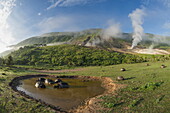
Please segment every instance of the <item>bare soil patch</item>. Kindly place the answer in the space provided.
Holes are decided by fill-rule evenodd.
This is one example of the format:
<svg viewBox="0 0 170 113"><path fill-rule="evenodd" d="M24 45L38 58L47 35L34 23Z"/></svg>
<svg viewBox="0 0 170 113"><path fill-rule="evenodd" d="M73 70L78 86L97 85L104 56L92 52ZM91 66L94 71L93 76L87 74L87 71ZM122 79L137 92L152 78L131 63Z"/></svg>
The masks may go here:
<svg viewBox="0 0 170 113"><path fill-rule="evenodd" d="M73 72L85 70L82 68L78 69L72 69L58 70L33 70L37 72L48 73L55 73L68 72Z"/></svg>
<svg viewBox="0 0 170 113"><path fill-rule="evenodd" d="M132 51L138 53L143 54L147 54L160 55L165 55L170 54L169 52L164 50L158 49L135 49Z"/></svg>

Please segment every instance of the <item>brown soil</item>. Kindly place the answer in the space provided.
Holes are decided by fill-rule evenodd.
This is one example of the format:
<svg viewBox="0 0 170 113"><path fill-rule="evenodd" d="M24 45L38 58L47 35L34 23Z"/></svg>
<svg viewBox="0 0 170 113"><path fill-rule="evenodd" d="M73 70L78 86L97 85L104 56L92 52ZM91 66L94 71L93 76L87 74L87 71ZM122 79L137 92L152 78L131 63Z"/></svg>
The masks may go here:
<svg viewBox="0 0 170 113"><path fill-rule="evenodd" d="M34 100L37 101L41 102L41 103L46 105L56 110L56 112L60 112L77 113L96 113L100 110L104 110L107 108L102 107L100 103L102 101L99 97L107 95L114 95L115 93L115 89L116 91L119 87L120 89L120 85L115 84L111 78L105 77L101 77L85 76L62 76L46 75L28 75L26 76L22 76L14 78L9 84L13 90L20 93L21 95ZM58 107L50 105L49 104L44 102L40 100L36 100L36 99L29 96L24 93L25 92L18 91L16 87L20 84L20 80L26 79L34 77L47 77L45 76L50 76L60 78L79 78L93 80L100 80L102 83L102 87L106 89L104 93L103 94L86 100L84 105L78 107L74 109L72 109L68 111L63 111Z"/></svg>
<svg viewBox="0 0 170 113"><path fill-rule="evenodd" d="M55 73L68 72L72 72L85 70L81 68L79 69L72 69L58 70L33 70L37 72L48 73Z"/></svg>

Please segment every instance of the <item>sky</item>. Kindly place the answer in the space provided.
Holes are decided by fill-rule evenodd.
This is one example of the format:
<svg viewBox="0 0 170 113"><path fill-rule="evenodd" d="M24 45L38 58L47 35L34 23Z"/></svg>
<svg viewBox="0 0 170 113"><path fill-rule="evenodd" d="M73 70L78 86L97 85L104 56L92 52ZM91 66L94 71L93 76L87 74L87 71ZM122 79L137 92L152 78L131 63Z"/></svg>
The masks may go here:
<svg viewBox="0 0 170 113"><path fill-rule="evenodd" d="M33 36L41 35L45 33L52 32L79 31L92 28L98 28L107 29L111 24L115 23L120 25L122 32L132 33L138 28L142 29L142 32L163 35L170 35L170 0L0 0L0 52L7 50L7 46L15 44L23 40ZM142 13L140 13L133 17L132 13L140 12L141 9ZM136 24L140 27L134 28Z"/></svg>

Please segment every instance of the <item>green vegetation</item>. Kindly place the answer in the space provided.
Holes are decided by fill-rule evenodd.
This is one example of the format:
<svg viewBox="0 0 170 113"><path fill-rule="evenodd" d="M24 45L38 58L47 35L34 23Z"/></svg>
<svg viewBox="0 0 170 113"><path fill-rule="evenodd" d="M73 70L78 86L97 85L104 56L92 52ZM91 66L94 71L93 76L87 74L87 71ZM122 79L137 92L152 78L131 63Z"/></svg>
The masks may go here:
<svg viewBox="0 0 170 113"><path fill-rule="evenodd" d="M115 82L115 83L123 86L125 88L122 88L116 91L114 95L110 95L101 97L102 100L101 105L106 108L108 109L100 112L105 113L121 112L123 113L125 112L130 113L134 112L151 113L168 113L170 109L169 108L170 104L169 101L170 97L169 99L170 90L169 92L170 84L170 75L169 77L170 71L170 61L162 62L163 61L159 62L149 62L150 66L146 66L146 63L130 64L124 64L108 66L87 67L80 71L76 72L62 73L65 75L72 75L93 76L104 76L112 78ZM123 81L116 81L117 76L122 76L126 79ZM167 67L163 69L159 67L164 63ZM119 70L123 67L128 70L123 72Z"/></svg>
<svg viewBox="0 0 170 113"><path fill-rule="evenodd" d="M107 109L101 112L105 113L105 112L109 113L116 112L129 112L127 113L136 112L143 112L148 113L152 112L157 113L168 113L170 104L169 99L170 91L169 93L170 83L170 61L162 62L149 62L150 66L146 66L146 63L129 64L125 64L106 66L98 66L80 67L81 71L53 73L52 75L63 75L67 76L71 75L90 76L103 76L112 78L116 84L118 84L124 87L116 91L114 95L108 95L99 98L102 99L101 105ZM1 67L0 72L0 94L1 99L0 104L1 112L15 112L19 113L24 112L41 112L45 113L54 112L53 110L37 102L30 99L25 98L21 96L17 93L12 90L7 84L15 77L23 75L32 74L41 74L32 70L23 69L25 66L20 66L20 68L12 67ZM122 76L126 79L123 81L116 81L117 76ZM163 69L159 67L163 64L167 66L167 67ZM120 70L123 66L127 71L121 72ZM27 69L30 66L26 66Z"/></svg>
<svg viewBox="0 0 170 113"><path fill-rule="evenodd" d="M39 102L34 101L30 99L25 98L20 95L12 90L9 85L8 85L11 80L15 77L26 74L33 74L33 73L23 69L19 69L12 67L2 67L1 65L0 74L0 113L33 113L40 113L38 112L47 113L54 113L54 110L44 105L43 105Z"/></svg>
<svg viewBox="0 0 170 113"><path fill-rule="evenodd" d="M25 65L44 66L65 66L63 65L72 66L86 66L105 65L109 65L125 63L134 63L145 62L146 60L141 57L134 55L126 54L115 52L105 50L101 49L91 48L73 45L61 45L57 46L53 46L39 47L25 46L24 48L20 48L18 51L13 52L10 54L13 58L14 60L14 64Z"/></svg>
<svg viewBox="0 0 170 113"><path fill-rule="evenodd" d="M89 76L109 77L114 80L115 83L123 87L116 91L114 95L109 95L100 97L102 100L101 105L106 109L101 113L126 112L130 113L135 112L139 112L148 113L152 112L157 113L168 113L170 109L169 97L170 93L169 88L170 90L170 55L150 55L128 54L110 51L106 48L111 47L115 47L120 48L124 45L128 45L130 39L114 39L109 41L112 43L106 42L98 46L99 48L88 47L80 46L76 46L80 44L83 45L88 42L92 43L95 38L100 39L99 34L101 33L101 29L87 30L82 32L72 33L50 33L45 35L38 38L36 37L28 39L15 46L25 46L16 51L12 52L10 55L4 58L0 58L0 113L16 112L22 113L26 112L35 113L39 112L46 113L51 113L55 111L48 107L40 103L24 97L13 91L8 85L11 80L16 77L31 74L42 74L63 75L68 76L72 75ZM42 72L39 70L50 70L73 69L77 69L81 68L81 71L66 72L54 73ZM57 42L69 42L71 45L46 46L46 44ZM117 76L122 76L126 79L122 81L116 81ZM170 48L166 45L159 45L157 46L166 49ZM150 45L149 41L141 46L145 47ZM168 67L163 69L159 67L163 64ZM121 72L120 69L124 68L128 71ZM146 63L141 62L146 62L151 65L146 66ZM128 37L130 34L123 34Z"/></svg>
<svg viewBox="0 0 170 113"><path fill-rule="evenodd" d="M133 90L147 90L145 89L155 90L156 88L161 86L161 84L165 83L163 82L158 82L154 83L156 82L152 83L154 82L150 82L140 87L135 87L130 89Z"/></svg>
<svg viewBox="0 0 170 113"><path fill-rule="evenodd" d="M12 64L13 63L16 65L21 65L40 66L51 67L51 68L59 66L71 67L80 66L103 66L128 63L126 64L134 63L138 63L150 61L154 62L157 61L165 61L170 59L170 55L136 55L120 53L103 49L94 48L90 47L86 47L73 45L59 45L57 46L46 46L42 47L32 46L26 46L22 48L21 48L17 51L12 52L12 53L7 57L12 56L13 60ZM6 63L8 66L8 61L12 61L7 59L9 59L10 58L6 58Z"/></svg>
<svg viewBox="0 0 170 113"><path fill-rule="evenodd" d="M69 42L75 39L78 40L79 40L79 37L81 41L81 37L87 36L90 35L99 34L101 31L101 29L88 29L90 30L86 30L78 32L55 32L44 34L40 36L34 37L29 38L21 42L16 45L12 45L15 47L26 46L28 46L36 44L47 44L51 43L64 42Z"/></svg>
<svg viewBox="0 0 170 113"><path fill-rule="evenodd" d="M111 112L109 113L116 112L151 112L158 113L162 112L167 113L169 112L169 99L170 77L169 78L170 70L170 61L160 62L149 62L150 66L146 66L145 63L131 64L125 64L106 66L97 66L81 67L81 71L73 72L64 72L56 73L56 75L64 75L69 76L69 75L92 76L104 76L112 78L116 84L122 85L125 87L116 91L115 95L109 95L100 98L103 100L100 104L108 110L100 112ZM20 68L12 67L1 67L0 72L1 73L0 78L0 94L1 99L0 104L1 112L28 112L32 113L33 112L44 112L42 113L51 112L55 112L47 107L35 101L25 98L21 96L10 88L9 89L8 83L15 77L28 74L37 74L39 73L32 70L23 69L30 66L20 66ZM121 81L116 81L116 76L122 76L127 80ZM163 69L159 67L163 64L167 66L167 67ZM121 72L120 70L123 66L127 71ZM55 75L55 73L52 74Z"/></svg>
<svg viewBox="0 0 170 113"><path fill-rule="evenodd" d="M132 39L132 34L130 33L122 33L122 37L121 38L113 37L112 36L110 40L102 40L101 38L103 31L102 29L87 29L89 30L85 30L77 32L55 32L44 34L43 35L29 38L15 45L13 45L13 47L28 46L30 46L36 44L49 44L54 43L67 42L65 43L80 45L78 44L84 45L88 43L94 44L93 43L93 41L97 42L101 41L101 43L97 43L98 46L101 47L106 47L106 48L110 47L110 48L114 47L119 48L123 48L127 46L125 45L131 45ZM150 40L145 40L140 43L140 47L149 47L152 43L152 41ZM151 39L157 36L159 37L163 37L164 36L160 36L152 34L146 33L146 37L147 35L148 39ZM165 48L169 45L167 44L162 43L157 43L156 46L157 47ZM169 42L169 37L167 37L166 38Z"/></svg>

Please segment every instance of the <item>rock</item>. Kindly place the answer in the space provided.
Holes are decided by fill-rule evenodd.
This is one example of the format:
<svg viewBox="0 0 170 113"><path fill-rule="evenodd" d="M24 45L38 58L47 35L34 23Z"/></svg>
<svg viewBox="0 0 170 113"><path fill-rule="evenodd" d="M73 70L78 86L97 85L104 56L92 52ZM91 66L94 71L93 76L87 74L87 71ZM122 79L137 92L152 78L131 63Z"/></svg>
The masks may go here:
<svg viewBox="0 0 170 113"><path fill-rule="evenodd" d="M118 75L117 80L122 81L120 80L124 80L124 77L123 76L119 76Z"/></svg>
<svg viewBox="0 0 170 113"><path fill-rule="evenodd" d="M126 69L125 68L121 68L121 71L126 71Z"/></svg>
<svg viewBox="0 0 170 113"><path fill-rule="evenodd" d="M35 87L40 88L45 88L47 87L43 84L45 83L40 82L36 82Z"/></svg>

